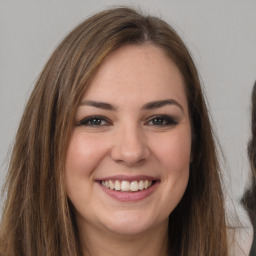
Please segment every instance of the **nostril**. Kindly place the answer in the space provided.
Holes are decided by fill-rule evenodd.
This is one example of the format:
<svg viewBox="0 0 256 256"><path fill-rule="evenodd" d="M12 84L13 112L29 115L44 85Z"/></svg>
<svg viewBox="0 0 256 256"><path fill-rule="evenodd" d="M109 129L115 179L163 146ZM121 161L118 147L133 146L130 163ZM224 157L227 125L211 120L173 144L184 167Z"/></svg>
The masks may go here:
<svg viewBox="0 0 256 256"><path fill-rule="evenodd" d="M127 142L127 144L124 143L120 145L117 145L111 149L111 158L115 161L119 163L123 163L129 166L130 165L135 165L143 163L149 156L150 154L148 147L142 144L134 144L136 143L131 144L131 142Z"/></svg>

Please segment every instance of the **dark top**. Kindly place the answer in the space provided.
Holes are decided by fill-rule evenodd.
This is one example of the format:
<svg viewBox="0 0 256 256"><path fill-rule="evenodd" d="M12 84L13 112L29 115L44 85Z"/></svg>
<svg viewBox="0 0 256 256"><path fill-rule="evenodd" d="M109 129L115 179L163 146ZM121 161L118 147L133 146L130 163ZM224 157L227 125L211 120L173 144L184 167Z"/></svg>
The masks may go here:
<svg viewBox="0 0 256 256"><path fill-rule="evenodd" d="M255 229L254 234L252 245L249 256L256 256L256 231Z"/></svg>

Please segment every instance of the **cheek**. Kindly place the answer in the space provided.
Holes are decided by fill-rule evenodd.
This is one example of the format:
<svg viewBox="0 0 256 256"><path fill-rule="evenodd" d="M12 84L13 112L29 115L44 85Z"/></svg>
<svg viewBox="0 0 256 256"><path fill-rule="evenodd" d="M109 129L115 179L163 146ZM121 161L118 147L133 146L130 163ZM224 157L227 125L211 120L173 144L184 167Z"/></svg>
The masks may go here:
<svg viewBox="0 0 256 256"><path fill-rule="evenodd" d="M83 206L90 202L90 196L93 190L93 179L94 171L100 163L102 159L106 153L106 143L104 144L102 139L98 140L94 137L89 136L81 131L74 130L69 142L65 164L65 181L66 191L69 198L75 207L79 212L84 212ZM86 198L85 195L89 195Z"/></svg>
<svg viewBox="0 0 256 256"><path fill-rule="evenodd" d="M165 178L164 184L166 194L163 199L170 203L170 210L169 212L170 214L177 205L181 199L186 189L188 183L189 175L190 158L191 150L191 138L190 133L179 133L175 136L174 136L164 143L163 144L162 151L158 154L162 156L163 171Z"/></svg>
<svg viewBox="0 0 256 256"><path fill-rule="evenodd" d="M162 215L164 219L171 214L178 204L183 196L187 186L189 177L190 156L191 150L191 141L190 130L185 128L181 129L174 130L169 133L159 135L156 141L156 137L151 141L154 149L154 154L157 158L157 164L154 168L160 168L162 176L161 187L161 192L159 198L158 197L159 206L162 210Z"/></svg>
<svg viewBox="0 0 256 256"><path fill-rule="evenodd" d="M91 138L87 135L85 136L82 132L74 131L71 137L68 148L66 160L66 173L67 175L71 173L76 175L80 175L84 176L85 174L89 175L96 167L100 160L104 155L104 148L102 147L102 143L98 142L95 138Z"/></svg>
<svg viewBox="0 0 256 256"><path fill-rule="evenodd" d="M155 146L153 147L155 150L155 155L157 155L159 159L166 169L172 172L175 172L175 170L180 171L185 170L186 172L188 168L190 163L191 153L191 138L190 131L186 131L188 132L178 132L175 134L171 134L170 136L166 136L156 142L155 140Z"/></svg>

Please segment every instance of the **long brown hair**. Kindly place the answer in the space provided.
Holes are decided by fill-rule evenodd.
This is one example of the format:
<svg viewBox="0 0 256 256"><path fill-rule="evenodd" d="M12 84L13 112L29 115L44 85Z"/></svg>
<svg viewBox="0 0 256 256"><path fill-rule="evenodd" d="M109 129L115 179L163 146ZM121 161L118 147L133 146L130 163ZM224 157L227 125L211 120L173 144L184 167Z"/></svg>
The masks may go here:
<svg viewBox="0 0 256 256"><path fill-rule="evenodd" d="M173 28L159 18L148 16L144 16L129 8L121 7L100 12L88 19L73 30L62 42L55 51L43 70L37 82L25 109L17 134L10 163L7 181L7 198L4 208L0 232L0 254L7 256L14 255L81 256L77 227L73 215L73 210L65 192L64 179L64 160L66 156L66 151L73 125L74 115L82 96L103 60L114 50L127 44L153 44L161 48L177 65L184 78L193 132L193 160L190 167L190 177L186 192L181 201L169 217L169 251L171 255L196 256L227 256L227 242L224 203L221 185L219 167L216 155L216 149L206 106L201 88L199 77L194 63L186 47Z"/></svg>

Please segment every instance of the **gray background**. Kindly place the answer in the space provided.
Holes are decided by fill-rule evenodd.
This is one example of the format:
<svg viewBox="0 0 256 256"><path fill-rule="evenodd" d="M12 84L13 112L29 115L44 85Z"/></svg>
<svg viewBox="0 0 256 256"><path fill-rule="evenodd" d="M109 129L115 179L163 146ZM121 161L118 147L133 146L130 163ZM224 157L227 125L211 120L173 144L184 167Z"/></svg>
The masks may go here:
<svg viewBox="0 0 256 256"><path fill-rule="evenodd" d="M240 215L243 215L238 203L248 178L249 167L246 152L246 146L250 133L249 127L250 121L250 95L256 76L256 0L217 0L213 1L201 0L186 1L182 0L149 0L133 1L95 0L91 1L51 0L32 1L26 0L0 0L0 114L1 120L0 131L0 187L3 183L7 168L8 158L17 127L27 99L41 70L51 53L64 36L76 25L87 17L96 12L112 5L128 5L141 8L144 12L160 16L175 27L188 46L195 60L203 82L212 116L214 121L213 125L223 150L225 158L221 160L226 182L225 186L227 193L232 195L232 200L234 201Z"/></svg>

